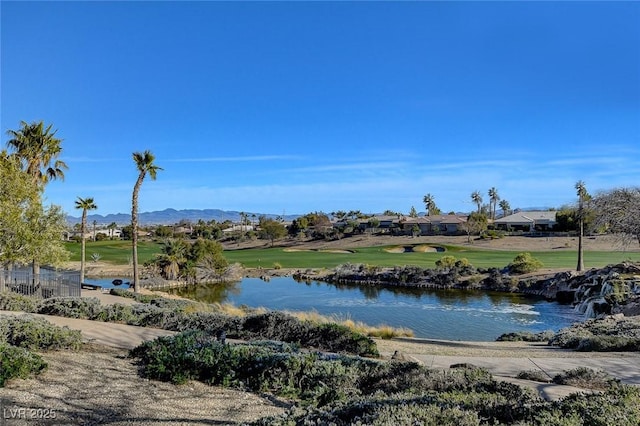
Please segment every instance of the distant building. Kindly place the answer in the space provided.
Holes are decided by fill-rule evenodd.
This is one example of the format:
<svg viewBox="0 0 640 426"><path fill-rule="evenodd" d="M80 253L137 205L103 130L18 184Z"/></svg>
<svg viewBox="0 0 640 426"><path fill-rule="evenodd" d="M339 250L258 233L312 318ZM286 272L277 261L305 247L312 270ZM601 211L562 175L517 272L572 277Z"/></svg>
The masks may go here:
<svg viewBox="0 0 640 426"><path fill-rule="evenodd" d="M403 229L405 233L410 235L413 234L414 227L417 226L420 230L419 235L448 234L456 234L462 231L461 225L467 222L467 215L448 215L439 215L415 217L408 217L402 223Z"/></svg>
<svg viewBox="0 0 640 426"><path fill-rule="evenodd" d="M556 223L556 211L521 211L495 220L494 224L496 228L509 231L525 231L529 232L536 231L551 231Z"/></svg>

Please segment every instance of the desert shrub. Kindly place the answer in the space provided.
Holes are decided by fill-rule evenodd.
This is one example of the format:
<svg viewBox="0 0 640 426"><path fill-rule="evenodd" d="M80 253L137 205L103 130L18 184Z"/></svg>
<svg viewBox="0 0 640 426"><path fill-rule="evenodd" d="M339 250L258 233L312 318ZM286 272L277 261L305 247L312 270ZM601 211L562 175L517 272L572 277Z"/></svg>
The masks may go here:
<svg viewBox="0 0 640 426"><path fill-rule="evenodd" d="M359 333L352 331L347 327L333 323L317 324L307 321L301 321L288 314L275 311L265 313L249 315L243 319L239 333L238 338L278 340L293 343L297 343L305 347L311 347L334 352L351 353L364 356L379 356L375 343L369 338Z"/></svg>
<svg viewBox="0 0 640 426"><path fill-rule="evenodd" d="M36 374L44 370L47 366L46 362L38 355L31 352L26 349L13 346L6 343L0 342L0 387L4 387L5 383L10 379L15 378L27 378L32 374Z"/></svg>
<svg viewBox="0 0 640 426"><path fill-rule="evenodd" d="M406 394L415 397L430 392L449 406L460 406L464 404L475 407L484 413L502 419L511 417L513 409L505 405L505 400L524 405L538 400L532 394L514 385L496 382L485 369L465 368L447 371L431 370L416 363L402 362L385 362L358 357L298 351L296 347L288 344L263 342L259 344L224 345L214 339L211 334L199 331L190 331L167 337L144 343L130 352L131 357L138 358L142 373L146 377L179 383L189 380L197 380L207 383L231 386L288 397L317 407L336 402L367 396ZM487 405L487 398L493 398L495 403Z"/></svg>
<svg viewBox="0 0 640 426"><path fill-rule="evenodd" d="M615 318L610 317L608 318L588 320L582 323L575 323L570 327L560 330L549 342L549 344L568 349L574 349L582 351L640 351L640 318L632 317Z"/></svg>
<svg viewBox="0 0 640 426"><path fill-rule="evenodd" d="M40 318L30 317L0 317L0 341L3 341L11 345L27 349L36 350L67 349L79 349L82 344L81 332L75 330L71 330L66 327L60 327L53 325L45 320Z"/></svg>
<svg viewBox="0 0 640 426"><path fill-rule="evenodd" d="M145 343L131 351L131 356L139 359L142 366L142 372L146 377L179 383L183 383L188 380L198 380L209 384L231 386L249 389L255 391L267 391L280 395L321 404L334 399L343 397L346 390L354 385L353 376L357 373L355 369L345 364L320 359L319 354L309 353L298 353L293 346L287 346L285 351L274 350L274 347L264 344L224 345L216 341L210 334L197 331L191 331Z"/></svg>
<svg viewBox="0 0 640 426"><path fill-rule="evenodd" d="M32 313L36 311L37 301L36 299L26 296L12 292L6 291L0 293L0 310L15 311L22 311Z"/></svg>
<svg viewBox="0 0 640 426"><path fill-rule="evenodd" d="M450 255L446 255L441 258L435 262L436 266L440 269L450 269L454 267L456 263L456 258Z"/></svg>
<svg viewBox="0 0 640 426"><path fill-rule="evenodd" d="M508 266L509 271L513 273L521 274L533 272L539 269L543 266L542 262L535 258L529 253L519 253L514 259Z"/></svg>
<svg viewBox="0 0 640 426"><path fill-rule="evenodd" d="M476 413L457 407L448 407L440 405L432 396L405 398L396 397L392 398L359 399L345 402L338 402L320 408L312 407L295 407L285 414L277 417L268 417L260 419L250 424L260 426L321 425L330 425L343 426L352 425L361 426L365 425L378 426L395 425L458 426L474 426L482 424Z"/></svg>
<svg viewBox="0 0 640 426"><path fill-rule="evenodd" d="M110 305L104 305L91 319L99 321L125 323L125 324L138 325L136 320L137 318L132 307L127 305L117 303Z"/></svg>
<svg viewBox="0 0 640 426"><path fill-rule="evenodd" d="M154 299L158 297L156 296L148 295L132 292L127 289L119 288L112 288L109 293L116 296L130 298L135 300L140 303L148 303Z"/></svg>
<svg viewBox="0 0 640 426"><path fill-rule="evenodd" d="M519 379L528 380L545 383L551 382L549 376L540 370L525 370L527 371L522 371L518 373L517 378Z"/></svg>
<svg viewBox="0 0 640 426"><path fill-rule="evenodd" d="M332 323L317 324L309 321L302 321L281 312L254 313L245 317L234 316L216 312L192 311L191 307L199 310L203 305L195 302L157 297L150 299L148 304L135 304L131 306L119 304L101 305L97 298L60 297L42 300L36 309L38 313L68 317L123 323L131 325L159 328L175 331L194 330L201 330L213 333L224 330L229 338L279 340L328 351L378 357L378 352L374 341L368 337L345 326Z"/></svg>
<svg viewBox="0 0 640 426"><path fill-rule="evenodd" d="M614 384L618 383L618 381L602 370L595 370L584 367L578 367L578 368L567 371L554 377L552 382L559 384L599 390L604 390L609 388Z"/></svg>
<svg viewBox="0 0 640 426"><path fill-rule="evenodd" d="M549 330L542 332L535 333L524 331L506 333L499 336L495 341L510 341L515 342L519 341L530 342L547 342L554 337L554 332Z"/></svg>
<svg viewBox="0 0 640 426"><path fill-rule="evenodd" d="M573 394L557 402L541 406L532 416L530 423L537 425L565 425L569 426L596 425L606 426L610 425L633 426L640 424L640 387L626 385L614 385L604 391L590 394L580 393Z"/></svg>
<svg viewBox="0 0 640 426"><path fill-rule="evenodd" d="M37 306L37 313L43 314L60 316L73 318L92 319L100 312L102 308L99 299L95 298L65 297L56 297L54 298L45 299Z"/></svg>

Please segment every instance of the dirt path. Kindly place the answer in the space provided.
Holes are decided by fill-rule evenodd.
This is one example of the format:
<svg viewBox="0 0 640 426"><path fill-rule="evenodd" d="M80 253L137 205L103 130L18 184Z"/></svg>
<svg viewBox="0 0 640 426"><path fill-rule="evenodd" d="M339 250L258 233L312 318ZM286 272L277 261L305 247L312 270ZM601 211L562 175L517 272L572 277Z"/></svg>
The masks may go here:
<svg viewBox="0 0 640 426"><path fill-rule="evenodd" d="M192 425L197 424L220 425L231 425L254 420L264 416L282 414L288 405L278 399L232 389L212 386L193 381L183 385L147 380L138 375L136 366L131 359L126 358L126 351L99 345L93 345L80 352L70 352L62 351L46 353L42 356L50 366L43 374L29 380L14 380L2 389L1 398L4 414L19 409L27 410L18 418L5 420L7 425L68 424L95 425L99 424L120 425ZM30 416L39 412L56 418L43 419Z"/></svg>

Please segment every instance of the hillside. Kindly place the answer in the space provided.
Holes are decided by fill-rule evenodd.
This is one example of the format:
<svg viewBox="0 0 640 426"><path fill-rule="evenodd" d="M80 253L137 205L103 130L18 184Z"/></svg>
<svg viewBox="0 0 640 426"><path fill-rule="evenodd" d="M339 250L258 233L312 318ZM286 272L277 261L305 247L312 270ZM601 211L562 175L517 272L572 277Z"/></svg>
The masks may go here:
<svg viewBox="0 0 640 426"><path fill-rule="evenodd" d="M161 211L144 212L139 214L139 223L142 225L161 225L174 224L184 220L194 223L200 220L206 221L215 220L221 222L226 220L230 220L236 222L240 221L240 211L228 211L217 209L190 209L178 210L169 208ZM92 224L94 220L99 225L107 225L114 222L119 225L125 225L131 223L131 215L123 213L103 215L90 213L87 217L87 222ZM249 218L264 216L271 218L277 218L278 214L246 212ZM72 225L81 222L81 217L67 215L67 222ZM291 221L300 215L284 215L285 221Z"/></svg>

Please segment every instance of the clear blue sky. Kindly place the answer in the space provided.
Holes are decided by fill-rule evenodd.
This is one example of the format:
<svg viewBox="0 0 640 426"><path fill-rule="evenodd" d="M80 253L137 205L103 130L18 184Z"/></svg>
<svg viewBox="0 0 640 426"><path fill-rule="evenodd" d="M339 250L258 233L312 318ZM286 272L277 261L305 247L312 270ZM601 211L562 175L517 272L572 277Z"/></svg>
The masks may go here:
<svg viewBox="0 0 640 426"><path fill-rule="evenodd" d="M423 210L422 196L431 192L442 210L471 211L470 194L477 189L484 195L493 185L512 207L557 206L575 201L574 183L583 179L591 192L615 187L640 185L640 3L634 2L23 2L1 1L1 125L3 146L7 129L17 129L20 120L53 122L63 143L63 160L69 164L65 182L52 182L46 189L46 198L75 216L74 199L94 196L100 214L130 212L131 193L137 175L131 153L151 149L163 170L156 181L145 180L140 196L140 211L211 208L281 214L357 209L367 212Z"/></svg>

